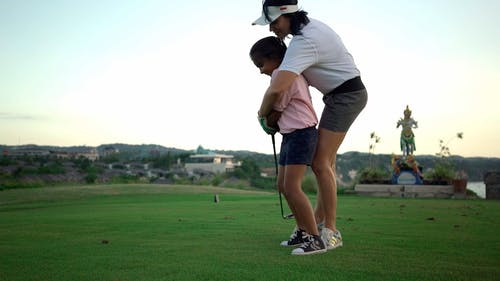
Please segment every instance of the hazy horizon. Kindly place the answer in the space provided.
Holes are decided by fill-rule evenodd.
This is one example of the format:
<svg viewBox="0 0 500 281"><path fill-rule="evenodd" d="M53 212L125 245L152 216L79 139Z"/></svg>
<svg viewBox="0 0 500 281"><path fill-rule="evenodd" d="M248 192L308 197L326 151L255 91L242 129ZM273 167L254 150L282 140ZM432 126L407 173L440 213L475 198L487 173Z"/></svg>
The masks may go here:
<svg viewBox="0 0 500 281"><path fill-rule="evenodd" d="M27 144L14 145L0 144L0 146L14 147L17 146L32 146L45 147L43 146L51 147L70 148L77 147L81 147L96 148L102 146L122 145L139 146L160 146L166 149L175 149L189 151L197 151L198 146L190 149L186 149L172 146L165 146L160 144L150 143L133 144L129 143L119 142L112 143L102 143L95 146L87 145L69 145L65 146L46 144L40 145L42 144L26 143ZM269 155L273 154L272 146L270 152L262 152L244 149L227 149L215 147L206 147L200 144L205 150L212 151L246 151L254 153L261 153ZM467 158L500 158L500 157L476 156L464 156L457 154L452 154L451 157L455 156ZM364 153L368 154L371 152L365 151L352 150L348 151L344 151L338 154L357 153ZM435 152L434 154L413 154L417 157L422 156L433 156L438 157ZM386 153L374 151L374 155L390 155L393 153ZM397 155L402 155L402 153L394 153ZM279 151L276 152L279 153Z"/></svg>
<svg viewBox="0 0 500 281"><path fill-rule="evenodd" d="M259 127L256 114L265 90L270 78L261 74L248 57L249 48L260 38L273 35L266 27L250 25L261 13L261 0L240 2L235 8L235 1L221 0L189 2L110 0L69 1L65 0L41 1L0 1L0 143L15 145L28 143L59 146L98 145L104 143L155 144L189 150L201 145L208 148L272 153L271 139ZM381 1L355 0L349 1L299 0L299 5L311 17L327 23L339 34L353 56L368 90L368 104L350 129L338 153L352 151L369 152L370 133L374 132L381 138L374 153L400 154L399 139L401 128L396 128L396 123L402 116L408 104L419 127L415 129L416 155L432 155L439 152L439 140L449 141L450 153L470 157L500 157L500 115L497 108L500 103L500 16L500 0L463 0ZM320 92L310 88L314 106L319 117L323 108ZM463 140L453 139L458 132L464 132Z"/></svg>

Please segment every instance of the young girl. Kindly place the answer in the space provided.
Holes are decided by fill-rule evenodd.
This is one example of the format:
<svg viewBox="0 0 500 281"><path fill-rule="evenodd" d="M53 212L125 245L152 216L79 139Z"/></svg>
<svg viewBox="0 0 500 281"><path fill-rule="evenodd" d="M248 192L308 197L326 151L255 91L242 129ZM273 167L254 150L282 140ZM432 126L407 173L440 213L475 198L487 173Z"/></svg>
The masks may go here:
<svg viewBox="0 0 500 281"><path fill-rule="evenodd" d="M295 80L289 90L285 92L282 99L272 107L276 111L281 112L281 116L278 121L279 131L282 135L282 139L279 162L278 183L279 190L283 193L298 225L288 241L282 241L281 246L299 246L292 251L292 255L305 255L326 252L326 247L319 234L311 205L308 198L302 190L301 184L308 165L310 165L315 151L317 140L317 131L316 126L318 120L313 108L307 82L303 76L299 75ZM281 39L272 36L261 39L254 44L250 52L250 57L261 73L271 76L271 81L275 76L285 54L287 47ZM268 128L266 122L260 122L267 134L275 133Z"/></svg>

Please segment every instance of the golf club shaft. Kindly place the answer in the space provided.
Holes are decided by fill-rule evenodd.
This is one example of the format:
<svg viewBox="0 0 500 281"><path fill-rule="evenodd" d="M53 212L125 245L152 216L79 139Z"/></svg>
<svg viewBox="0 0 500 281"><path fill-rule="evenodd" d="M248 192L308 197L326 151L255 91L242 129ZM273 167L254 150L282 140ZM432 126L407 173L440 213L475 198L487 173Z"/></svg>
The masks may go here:
<svg viewBox="0 0 500 281"><path fill-rule="evenodd" d="M279 189L278 182L278 166L277 155L276 151L275 138L274 134L271 134L272 141L273 147L274 156L275 164L275 170L276 178L275 183L278 191L281 213L282 218L286 219L291 217L290 216L290 215L285 216L284 213L281 193Z"/></svg>

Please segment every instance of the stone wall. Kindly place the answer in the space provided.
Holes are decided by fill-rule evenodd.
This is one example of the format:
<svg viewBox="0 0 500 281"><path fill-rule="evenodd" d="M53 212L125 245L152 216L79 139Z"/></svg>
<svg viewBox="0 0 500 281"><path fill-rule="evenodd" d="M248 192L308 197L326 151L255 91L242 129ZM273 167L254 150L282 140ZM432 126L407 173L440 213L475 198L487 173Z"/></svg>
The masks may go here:
<svg viewBox="0 0 500 281"><path fill-rule="evenodd" d="M455 196L454 189L452 185L409 185L387 184L356 184L355 189L356 193L363 196L384 197L416 198L451 198Z"/></svg>

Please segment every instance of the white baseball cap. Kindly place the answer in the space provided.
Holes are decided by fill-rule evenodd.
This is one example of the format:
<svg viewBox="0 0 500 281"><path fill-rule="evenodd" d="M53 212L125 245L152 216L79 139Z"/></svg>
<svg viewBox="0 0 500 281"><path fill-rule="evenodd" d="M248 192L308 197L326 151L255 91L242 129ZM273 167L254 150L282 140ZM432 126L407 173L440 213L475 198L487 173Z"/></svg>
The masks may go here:
<svg viewBox="0 0 500 281"><path fill-rule="evenodd" d="M256 20L251 24L254 25L267 25L274 21L275 20L283 14L293 13L298 11L298 5L283 5L279 6L267 6L268 12L267 14L269 18L269 21L266 16L264 11L262 11L262 15Z"/></svg>

